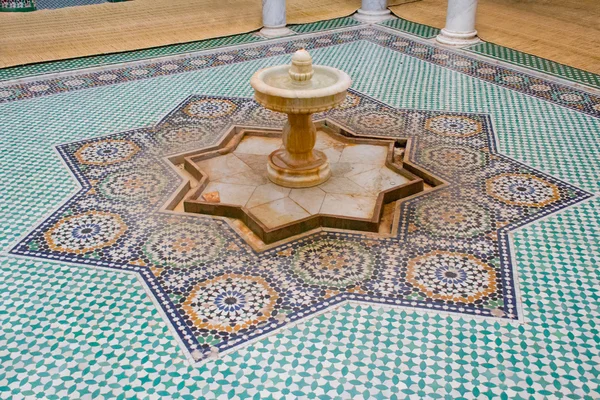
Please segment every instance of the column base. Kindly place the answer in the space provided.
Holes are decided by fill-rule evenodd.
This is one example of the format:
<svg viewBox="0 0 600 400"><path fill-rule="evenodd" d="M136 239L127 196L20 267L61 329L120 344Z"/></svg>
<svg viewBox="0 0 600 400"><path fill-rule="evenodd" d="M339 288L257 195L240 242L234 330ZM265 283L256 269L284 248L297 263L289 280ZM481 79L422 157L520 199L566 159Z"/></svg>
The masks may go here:
<svg viewBox="0 0 600 400"><path fill-rule="evenodd" d="M260 35L267 38L273 38L292 35L296 33L295 32L285 26L280 26L282 27L263 27L259 32Z"/></svg>
<svg viewBox="0 0 600 400"><path fill-rule="evenodd" d="M279 157L288 155L286 150L281 149L275 151L269 155L267 167L267 171L269 180L277 185L290 188L304 188L316 186L324 182L330 178L331 174L329 163L325 155L321 151L313 150L314 160L306 165L295 168L286 165Z"/></svg>
<svg viewBox="0 0 600 400"><path fill-rule="evenodd" d="M480 40L477 36L477 31L475 30L471 32L455 32L449 31L445 29L442 29L440 34L436 37L436 41L442 44L450 46L455 46L459 47L471 45L480 42Z"/></svg>
<svg viewBox="0 0 600 400"><path fill-rule="evenodd" d="M367 11L360 9L353 16L355 19L361 22L368 23L376 23L395 18L388 9L383 10L379 11Z"/></svg>

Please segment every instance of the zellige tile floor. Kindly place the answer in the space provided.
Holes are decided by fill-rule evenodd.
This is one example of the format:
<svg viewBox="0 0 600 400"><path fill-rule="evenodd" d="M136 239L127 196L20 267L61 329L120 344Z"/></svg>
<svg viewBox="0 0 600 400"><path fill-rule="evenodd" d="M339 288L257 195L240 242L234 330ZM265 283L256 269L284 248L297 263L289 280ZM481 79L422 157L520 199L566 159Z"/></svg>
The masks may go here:
<svg viewBox="0 0 600 400"><path fill-rule="evenodd" d="M599 155L600 151L600 100L596 93L454 52L385 27L359 26L196 54L174 60L150 60L137 66L115 65L103 71L75 71L64 77L49 76L26 82L5 81L0 87L1 214L0 391L1 398L390 398L598 398L600 349L598 297L600 248ZM332 110L330 117L366 135L412 136L417 143L407 156L449 181L448 186L403 203L398 235L375 240L358 233L323 232L264 252L254 252L223 219L163 213L158 208L182 182L162 157L188 147L214 144L228 124L261 118L248 79L258 68L284 63L298 46L310 48L316 62L341 68L353 77L352 93L359 101L348 109ZM211 102L194 116L181 117L180 108L201 98ZM236 110L211 119L206 117L228 101ZM189 142L172 141L178 128L189 129Z"/></svg>

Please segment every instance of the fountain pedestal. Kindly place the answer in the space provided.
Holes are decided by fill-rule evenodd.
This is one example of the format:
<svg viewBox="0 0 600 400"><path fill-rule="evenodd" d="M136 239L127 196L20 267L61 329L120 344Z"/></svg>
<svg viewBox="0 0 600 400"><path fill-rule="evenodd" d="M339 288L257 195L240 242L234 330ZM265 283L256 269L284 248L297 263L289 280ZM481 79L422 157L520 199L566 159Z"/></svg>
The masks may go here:
<svg viewBox="0 0 600 400"><path fill-rule="evenodd" d="M311 114L288 114L288 121L283 128L283 142L284 148L275 151L269 155L267 168L269 179L276 184L287 187L309 187L317 185L327 180L331 175L329 163L324 153L314 149L316 138L316 129Z"/></svg>
<svg viewBox="0 0 600 400"><path fill-rule="evenodd" d="M271 110L286 113L288 118L283 130L283 147L269 154L267 168L269 180L278 185L293 188L313 187L324 182L331 176L329 163L325 154L314 149L317 131L312 119L312 114L330 109L343 102L351 82L350 77L343 72L331 67L312 65L312 58L306 50L299 50L292 57L292 65L275 66L258 71L252 78L250 83L255 90L255 98L258 103Z"/></svg>

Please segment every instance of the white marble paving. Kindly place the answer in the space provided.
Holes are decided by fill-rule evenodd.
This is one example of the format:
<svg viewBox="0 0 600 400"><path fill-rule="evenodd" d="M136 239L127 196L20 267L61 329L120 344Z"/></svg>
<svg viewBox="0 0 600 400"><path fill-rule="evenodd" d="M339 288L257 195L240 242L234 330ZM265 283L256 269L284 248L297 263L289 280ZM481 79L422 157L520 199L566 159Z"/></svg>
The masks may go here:
<svg viewBox="0 0 600 400"><path fill-rule="evenodd" d="M261 174L254 171L247 171L232 175L226 176L216 180L218 182L235 184L244 185L251 185L256 186L263 185L269 182L267 177Z"/></svg>
<svg viewBox="0 0 600 400"><path fill-rule="evenodd" d="M210 182L202 193L208 193L219 192L220 203L240 206L244 206L248 201L256 188L255 186L223 183L215 182Z"/></svg>
<svg viewBox="0 0 600 400"><path fill-rule="evenodd" d="M246 204L246 207L251 209L252 208L276 200L286 197L289 193L291 189L276 185L270 182L268 183L257 187L252 196Z"/></svg>
<svg viewBox="0 0 600 400"><path fill-rule="evenodd" d="M282 147L282 142L280 138L259 137L255 136L250 139L250 136L240 142L236 148L233 154L241 154L261 155L268 156L272 152Z"/></svg>
<svg viewBox="0 0 600 400"><path fill-rule="evenodd" d="M381 167L383 168L369 170L349 177L352 182L360 186L365 190L374 194L408 182L408 179L392 171L386 167Z"/></svg>
<svg viewBox="0 0 600 400"><path fill-rule="evenodd" d="M365 194L365 189L359 185L353 182L349 179L345 177L332 176L329 180L318 186L327 193L343 194L354 195L360 196Z"/></svg>
<svg viewBox="0 0 600 400"><path fill-rule="evenodd" d="M373 211L376 204L376 197L368 196L370 197L341 194L336 194L328 193L325 197L321 209L321 213L328 214L364 218L369 218L373 215Z"/></svg>
<svg viewBox="0 0 600 400"><path fill-rule="evenodd" d="M385 166L388 148L384 146L344 143L322 132L318 132L315 147L327 155L331 165L332 178L317 187L298 189L290 189L273 184L268 180L266 168L268 154L281 147L281 139L253 136L245 136L233 152L196 163L208 175L209 183L202 193L219 192L220 203L242 206L268 227L271 228L321 213L348 217L371 218L374 210L378 194L382 191L408 182L408 179Z"/></svg>
<svg viewBox="0 0 600 400"><path fill-rule="evenodd" d="M286 197L250 209L250 212L269 228L273 228L282 225L308 217L311 215L304 209L290 198Z"/></svg>
<svg viewBox="0 0 600 400"><path fill-rule="evenodd" d="M378 146L359 144L361 145L349 145L344 148L340 158L338 162L353 163L367 163L377 165L384 165L387 153L387 146Z"/></svg>
<svg viewBox="0 0 600 400"><path fill-rule="evenodd" d="M209 176L211 181L215 181L228 176L238 174L244 172L250 172L251 168L237 157L233 154L228 154L223 156L213 158L197 162L198 167L202 169Z"/></svg>
<svg viewBox="0 0 600 400"><path fill-rule="evenodd" d="M292 189L289 195L291 199L311 214L316 214L320 211L326 192L317 187L312 188Z"/></svg>

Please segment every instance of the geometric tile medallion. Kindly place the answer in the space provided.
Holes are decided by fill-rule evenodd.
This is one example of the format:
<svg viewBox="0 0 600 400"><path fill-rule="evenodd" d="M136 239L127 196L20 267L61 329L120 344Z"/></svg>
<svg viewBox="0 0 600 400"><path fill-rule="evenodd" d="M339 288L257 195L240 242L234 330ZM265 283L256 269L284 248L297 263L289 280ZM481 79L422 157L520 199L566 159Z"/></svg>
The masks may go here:
<svg viewBox="0 0 600 400"><path fill-rule="evenodd" d="M522 317L508 236L510 231L590 197L589 193L499 154L488 115L395 109L352 90L342 106L314 117L325 118L362 136L410 139L404 159L447 183L397 203L397 228L387 236L326 229L257 251L245 243L229 219L164 210L163 204L176 201L173 196L190 184L172 163L190 150L215 147L233 125L281 129L285 117L266 110L250 99L192 95L154 126L58 146L59 153L81 185L81 190L10 250L14 254L138 272L190 357L199 361L237 347L305 317L346 301L375 303L516 320Z"/></svg>

